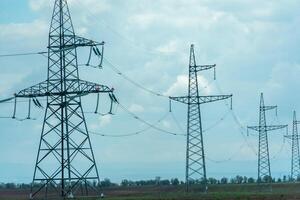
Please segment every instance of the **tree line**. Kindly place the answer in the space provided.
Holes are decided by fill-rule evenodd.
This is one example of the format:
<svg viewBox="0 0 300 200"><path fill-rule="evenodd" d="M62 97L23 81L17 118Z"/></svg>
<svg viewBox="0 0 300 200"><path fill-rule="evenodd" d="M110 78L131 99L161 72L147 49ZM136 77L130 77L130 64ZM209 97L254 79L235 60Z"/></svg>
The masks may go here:
<svg viewBox="0 0 300 200"><path fill-rule="evenodd" d="M120 182L122 183L113 183L110 179L106 178L100 182L99 187L119 187L146 186L155 186L159 185L168 186L176 186L185 184L185 182L178 179L179 178L165 179L161 179L159 176L154 179L146 180L140 180L136 181L125 179ZM223 177L219 179L210 177L206 180L207 184L213 185L220 184L252 184L260 182L268 182L270 181L274 183L300 182L300 176L296 181L290 177L285 175L281 178L271 178L267 176L260 179L256 179L252 177L247 177L238 175L232 178ZM0 189L27 189L31 188L31 184L21 183L22 184L16 183L0 183ZM206 181L202 180L192 181L191 180L190 184L202 184ZM97 182L89 183L89 184L97 186Z"/></svg>

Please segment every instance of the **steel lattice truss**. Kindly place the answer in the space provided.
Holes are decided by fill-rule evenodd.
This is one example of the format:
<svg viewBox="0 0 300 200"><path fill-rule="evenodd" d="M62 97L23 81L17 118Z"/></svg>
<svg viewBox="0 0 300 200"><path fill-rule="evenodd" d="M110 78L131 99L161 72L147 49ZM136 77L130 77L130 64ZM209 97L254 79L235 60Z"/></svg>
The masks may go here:
<svg viewBox="0 0 300 200"><path fill-rule="evenodd" d="M80 80L79 76L77 58L77 48L82 47L87 47L97 49L98 51L98 56L103 56L103 52L99 51L97 46L103 46L104 42L97 42L77 36L75 35L71 18L66 0L55 0L55 2L49 35L48 58L48 67L47 80L43 82L23 90L15 94L16 98L28 98L47 97L47 103L40 142L34 173L31 195L31 198L47 197L51 195L58 196L65 198L84 195L85 197L91 191L90 187L96 190L99 182L99 177L89 135L81 103L81 96L87 95L93 93L107 93L112 94L113 90L107 86Z"/></svg>
<svg viewBox="0 0 300 200"><path fill-rule="evenodd" d="M270 110L277 109L277 106L265 106L264 104L264 100L263 93L261 93L260 101L259 126L248 126L248 129L256 130L259 134L259 142L258 163L258 183L263 182L270 184L272 181L272 179L270 167L269 146L268 145L268 131L272 131L285 128L288 126L286 125L268 125L267 127L266 118L266 114L265 112Z"/></svg>
<svg viewBox="0 0 300 200"><path fill-rule="evenodd" d="M216 101L223 100L228 98L232 98L232 95L225 95L203 96L199 96L198 81L198 72L201 71L211 69L216 67L216 65L196 65L195 55L194 50L194 45L191 45L190 53L189 74L189 87L188 96L170 97L171 100L177 101L188 105L187 139L186 162L186 189L188 192L190 184L199 183L203 183L206 191L206 183L207 185L206 176L206 171L205 158L202 129L200 108L200 104L208 103Z"/></svg>
<svg viewBox="0 0 300 200"><path fill-rule="evenodd" d="M300 121L297 121L296 116L296 111L294 111L293 116L293 126L292 135L286 135L285 137L292 140L292 147L291 152L292 150L291 168L291 177L293 181L298 181L300 176L300 164L299 145L299 140L298 129L298 125L300 122Z"/></svg>

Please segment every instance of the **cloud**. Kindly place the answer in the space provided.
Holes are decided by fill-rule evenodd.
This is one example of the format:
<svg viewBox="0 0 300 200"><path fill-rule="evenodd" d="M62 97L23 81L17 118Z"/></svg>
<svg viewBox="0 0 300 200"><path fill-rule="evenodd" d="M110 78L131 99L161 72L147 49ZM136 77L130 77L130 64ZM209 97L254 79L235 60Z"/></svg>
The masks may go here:
<svg viewBox="0 0 300 200"><path fill-rule="evenodd" d="M109 124L111 123L112 119L111 115L107 115L99 118L100 124L99 123L100 127L104 127Z"/></svg>
<svg viewBox="0 0 300 200"><path fill-rule="evenodd" d="M133 104L129 107L129 111L135 113L140 113L144 111L145 110L143 106L137 104Z"/></svg>
<svg viewBox="0 0 300 200"><path fill-rule="evenodd" d="M8 94L6 93L16 85L22 82L24 78L29 74L26 73L5 73L0 75L0 95L3 96L7 96Z"/></svg>
<svg viewBox="0 0 300 200"><path fill-rule="evenodd" d="M169 88L164 94L164 95L173 96L177 96L186 95L188 92L188 85L189 79L187 75L181 75L177 76L176 82L172 84ZM203 94L206 95L210 93L212 89L208 81L202 76L199 76L198 74L198 80L199 92L205 93Z"/></svg>
<svg viewBox="0 0 300 200"><path fill-rule="evenodd" d="M179 49L178 50L179 42L178 40L172 40L167 43L168 44L162 45L156 48L157 51L161 53L165 53L168 54L177 52Z"/></svg>
<svg viewBox="0 0 300 200"><path fill-rule="evenodd" d="M86 11L87 10L92 14L97 14L106 11L110 9L110 4L108 4L107 0L86 0L82 1L78 0L68 0L68 5L71 7L80 7L81 9ZM29 5L32 10L38 12L38 11L42 11L46 9L52 8L54 4L54 0L53 1L45 0L29 0Z"/></svg>
<svg viewBox="0 0 300 200"><path fill-rule="evenodd" d="M49 24L44 21L40 20L34 20L33 22L27 23L18 23L0 24L1 33L0 31L0 38L5 38L5 40L33 40L42 36L46 35L46 34L48 30L48 25Z"/></svg>

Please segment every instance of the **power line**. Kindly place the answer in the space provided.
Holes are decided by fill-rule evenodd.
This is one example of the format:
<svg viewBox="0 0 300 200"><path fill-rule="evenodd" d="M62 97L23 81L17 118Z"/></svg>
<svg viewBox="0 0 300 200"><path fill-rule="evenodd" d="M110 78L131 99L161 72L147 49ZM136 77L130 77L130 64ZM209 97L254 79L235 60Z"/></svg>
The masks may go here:
<svg viewBox="0 0 300 200"><path fill-rule="evenodd" d="M235 150L233 154L226 159L218 160L207 157L206 158L210 161L216 163L224 163L230 161L239 153L240 153L240 151L245 147L244 143L245 145L245 141L236 151Z"/></svg>
<svg viewBox="0 0 300 200"><path fill-rule="evenodd" d="M159 56L163 55L161 54L168 55L163 53L165 52L157 51L153 50L146 47L126 37L118 31L113 28L106 23L102 18L92 13L88 10L86 10L87 13L90 18L89 20L92 21L90 20L94 21L95 24L99 24L100 23L103 27L108 29L112 33L117 36L128 44L132 47L137 48L135 49L143 50L145 53L154 55ZM74 1L80 8L84 6L80 1Z"/></svg>
<svg viewBox="0 0 300 200"><path fill-rule="evenodd" d="M135 119L151 127L156 130L166 134L177 136L186 136L186 134L178 133L173 132L165 130L156 126L155 125L150 123L138 116L132 112L127 108L121 104L119 103L120 108L129 114Z"/></svg>
<svg viewBox="0 0 300 200"><path fill-rule="evenodd" d="M48 52L31 52L29 53L20 53L6 54L1 54L0 57L11 57L22 56L37 55L42 55Z"/></svg>
<svg viewBox="0 0 300 200"><path fill-rule="evenodd" d="M151 94L156 96L168 98L168 96L163 94L159 92L157 92L147 88L133 80L119 70L118 68L105 58L104 57L104 62L106 62L111 69L118 75L122 77L122 78L126 80L135 86Z"/></svg>
<svg viewBox="0 0 300 200"><path fill-rule="evenodd" d="M129 133L123 134L104 134L97 132L93 131L89 131L90 133L101 136L106 137L127 137L139 135L146 132L154 127L151 126L156 126L157 125L169 115L169 112L167 112L164 116L159 119L156 123L141 130Z"/></svg>

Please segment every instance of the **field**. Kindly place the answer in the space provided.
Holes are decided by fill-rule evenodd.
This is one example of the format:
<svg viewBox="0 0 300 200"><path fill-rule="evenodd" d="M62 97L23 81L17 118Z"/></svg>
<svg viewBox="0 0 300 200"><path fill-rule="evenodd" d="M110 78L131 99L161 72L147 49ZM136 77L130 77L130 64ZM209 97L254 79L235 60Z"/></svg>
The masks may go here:
<svg viewBox="0 0 300 200"><path fill-rule="evenodd" d="M154 186L132 187L117 187L105 188L104 192L106 196L105 199L110 200L296 200L300 200L300 184L285 183L283 184L274 184L272 192L266 191L258 191L257 185L253 184L247 184L237 185L233 184L221 185L213 185L209 187L209 192L206 194L199 192L196 187L192 188L192 191L188 194L184 192L184 186ZM28 199L28 191L24 190L0 190L0 200L23 200ZM77 200L86 200L90 199L92 200L100 198L81 198Z"/></svg>

